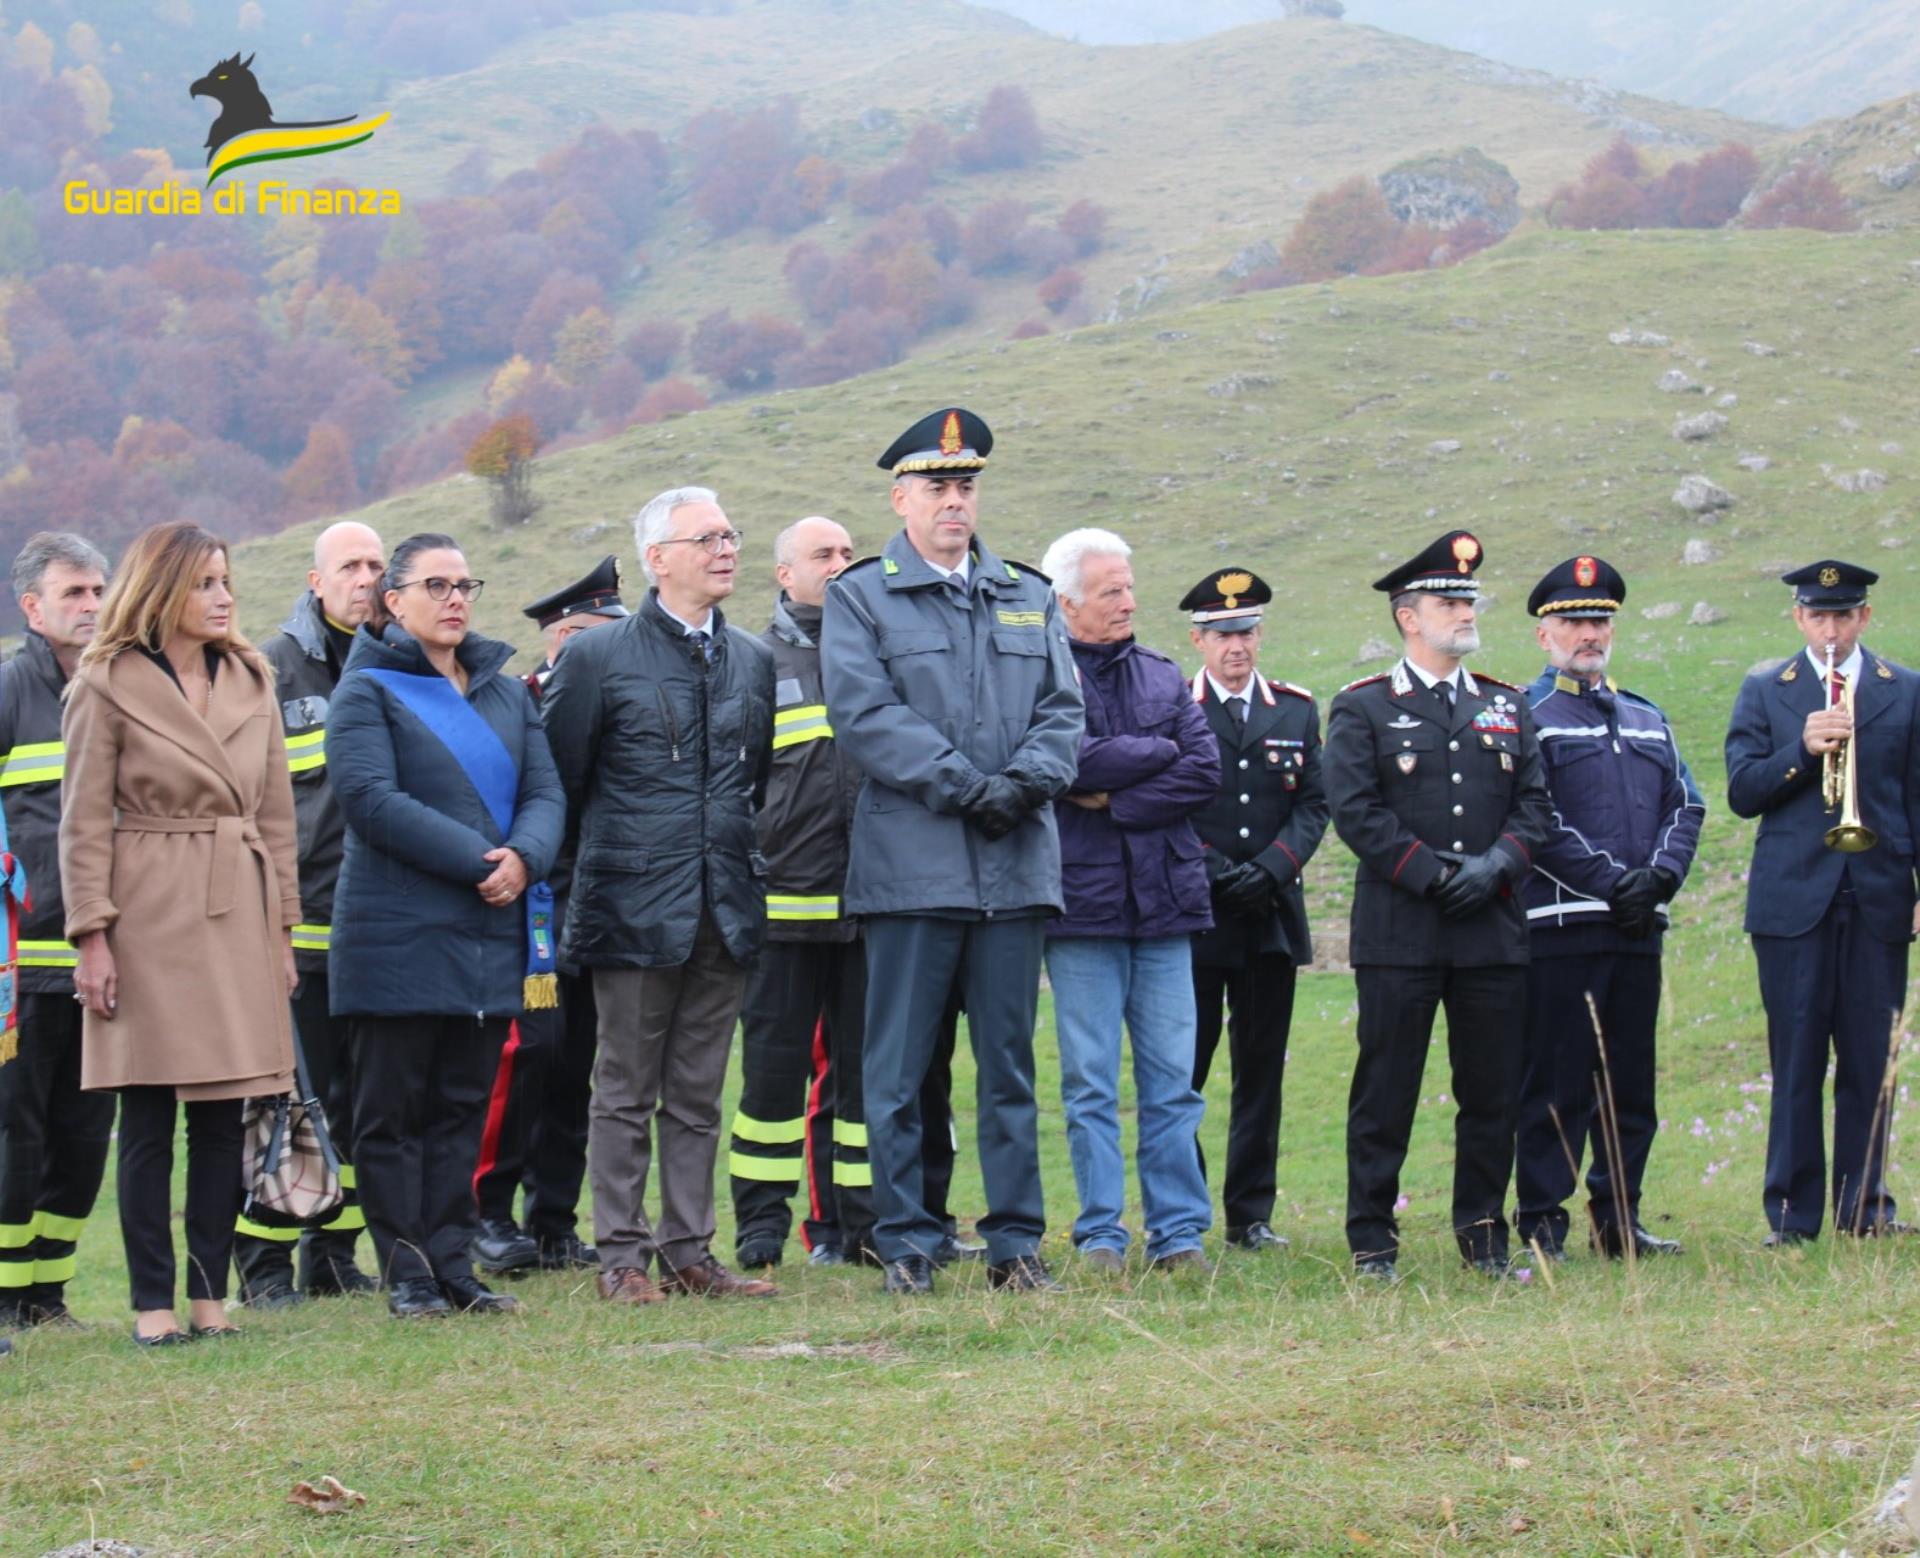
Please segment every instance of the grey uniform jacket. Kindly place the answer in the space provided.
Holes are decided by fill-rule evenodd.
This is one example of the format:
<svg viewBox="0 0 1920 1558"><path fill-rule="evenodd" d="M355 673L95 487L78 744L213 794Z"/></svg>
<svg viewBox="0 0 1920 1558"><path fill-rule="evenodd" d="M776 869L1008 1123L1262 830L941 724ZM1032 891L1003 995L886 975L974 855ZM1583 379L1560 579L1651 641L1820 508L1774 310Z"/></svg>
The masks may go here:
<svg viewBox="0 0 1920 1558"><path fill-rule="evenodd" d="M999 558L977 538L965 593L927 565L902 532L890 539L881 556L854 564L829 587L822 634L822 659L829 720L841 749L866 776L856 807L844 900L848 914L989 914L1063 908L1058 836L1051 802L1043 804L1003 838L991 840L961 817L961 799L985 777L1005 772L1059 797L1076 774L1085 708L1052 591L1042 574Z"/></svg>

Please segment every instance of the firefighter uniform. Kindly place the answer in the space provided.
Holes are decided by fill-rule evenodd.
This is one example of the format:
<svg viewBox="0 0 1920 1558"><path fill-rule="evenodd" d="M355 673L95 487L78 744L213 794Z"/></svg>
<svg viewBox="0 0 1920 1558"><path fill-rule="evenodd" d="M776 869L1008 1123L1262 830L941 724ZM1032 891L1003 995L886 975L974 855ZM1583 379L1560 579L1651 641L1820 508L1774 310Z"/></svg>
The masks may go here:
<svg viewBox="0 0 1920 1558"><path fill-rule="evenodd" d="M115 1112L115 1094L80 1090L81 1008L74 998L75 951L62 935L65 920L58 864L58 829L65 758L61 734L63 673L47 640L29 630L22 651L0 670L0 797L12 850L26 868L31 908L20 917L18 1055L0 1067L0 1323L35 1323L64 1314L63 1288L76 1271L78 1238L102 1183Z"/></svg>
<svg viewBox="0 0 1920 1558"><path fill-rule="evenodd" d="M1255 672L1241 695L1231 694L1202 668L1190 685L1221 750L1221 792L1191 819L1205 849L1209 881L1214 884L1214 928L1194 935L1192 954L1198 1016L1194 1086L1204 1090L1226 1016L1232 1079L1222 1202L1227 1243L1256 1249L1285 1243L1272 1230L1284 1073L1298 969L1314 955L1301 876L1324 836L1328 820L1317 706L1308 690ZM1218 632L1247 632L1259 626L1272 589L1248 570L1227 567L1208 574L1179 603L1197 627ZM1247 863L1265 875L1265 893L1235 892L1236 869Z"/></svg>
<svg viewBox="0 0 1920 1558"><path fill-rule="evenodd" d="M314 591L307 590L279 631L259 646L275 672L295 802L303 922L293 928L292 941L300 982L291 1005L311 1085L324 1105L332 1139L343 1150L353 1139L346 1023L330 1012L328 963L334 892L344 847L344 821L327 778L326 733L329 705L352 642L351 631L328 620ZM366 1222L359 1204L353 1165L342 1162L340 1172L347 1199L322 1227L305 1231L270 1227L243 1217L237 1223L234 1258L246 1304L270 1308L291 1301L295 1289L294 1248L300 1247L299 1290L317 1296L364 1291L375 1285L355 1264L355 1244Z"/></svg>
<svg viewBox="0 0 1920 1558"><path fill-rule="evenodd" d="M860 1067L866 995L865 950L857 921L842 912L851 823L862 776L841 752L826 711L818 644L822 609L791 601L783 592L763 640L774 655L776 684L772 768L757 834L767 865L768 940L752 970L743 1007L742 1088L733 1123L729 1165L736 1226L736 1254L741 1266L778 1264L791 1221L790 1198L805 1183L804 1246L857 1257L868 1244L874 1217Z"/></svg>
<svg viewBox="0 0 1920 1558"><path fill-rule="evenodd" d="M548 1010L527 1010L513 1024L496 1073L473 1182L482 1231L472 1246L476 1265L501 1274L538 1265L549 1270L596 1267L596 1251L578 1237L578 1204L584 1179L598 1018L592 980L562 958L557 971L558 1005ZM609 554L583 578L525 607L522 612L544 629L574 616L613 619L626 617L617 558ZM574 844L565 844L548 881L554 895L553 930L556 945L561 945L574 864ZM555 666L551 660L524 678L537 707ZM513 1216L516 1191L523 1191L522 1221Z"/></svg>
<svg viewBox="0 0 1920 1558"><path fill-rule="evenodd" d="M1506 1270L1505 1197L1512 1173L1515 1107L1526 1005L1527 924L1518 891L1551 822L1534 723L1519 688L1456 667L1450 677L1430 679L1405 658L1390 672L1350 684L1331 703L1324 759L1334 828L1358 858L1350 938L1358 1001L1358 1049L1349 1103L1347 1235L1357 1265L1370 1275L1392 1276L1398 1249L1396 1202L1436 1011L1444 1004L1457 1107L1452 1222L1462 1257L1491 1274ZM1393 598L1418 591L1472 600L1482 549L1471 534L1456 530L1373 586ZM1445 892L1457 876L1477 890L1467 898Z"/></svg>

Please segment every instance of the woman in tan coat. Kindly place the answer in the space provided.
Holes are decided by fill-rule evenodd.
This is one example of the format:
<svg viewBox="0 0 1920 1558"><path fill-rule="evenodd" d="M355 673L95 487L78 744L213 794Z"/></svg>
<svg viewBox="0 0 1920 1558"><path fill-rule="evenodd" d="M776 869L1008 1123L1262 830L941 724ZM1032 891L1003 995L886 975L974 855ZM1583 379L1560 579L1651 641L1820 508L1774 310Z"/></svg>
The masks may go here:
<svg viewBox="0 0 1920 1558"><path fill-rule="evenodd" d="M223 1306L241 1192L242 1100L291 1089L293 1062L288 1000L296 981L289 934L300 914L291 787L270 670L235 627L224 543L188 522L151 527L131 543L69 690L62 731L67 753L60 850L67 934L79 950L75 998L83 1002L82 1086L119 1092L118 1197L139 1343L152 1346L186 1341L176 1319L170 1192L177 1101L185 1106L187 1130L186 1226L191 1336L228 1335Z"/></svg>

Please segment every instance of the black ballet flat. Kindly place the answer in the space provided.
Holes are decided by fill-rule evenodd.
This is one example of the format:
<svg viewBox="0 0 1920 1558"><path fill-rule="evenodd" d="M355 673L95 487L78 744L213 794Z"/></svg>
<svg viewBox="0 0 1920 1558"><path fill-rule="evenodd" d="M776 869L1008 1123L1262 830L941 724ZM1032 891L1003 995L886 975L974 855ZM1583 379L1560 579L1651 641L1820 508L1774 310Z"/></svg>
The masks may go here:
<svg viewBox="0 0 1920 1558"><path fill-rule="evenodd" d="M191 1339L222 1339L239 1337L244 1334L242 1328L233 1325L221 1324L204 1327L196 1324L189 1327Z"/></svg>
<svg viewBox="0 0 1920 1558"><path fill-rule="evenodd" d="M135 1344L143 1348L156 1348L188 1345L192 1339L188 1334L176 1328L152 1335L143 1335L135 1328L132 1333L132 1338Z"/></svg>

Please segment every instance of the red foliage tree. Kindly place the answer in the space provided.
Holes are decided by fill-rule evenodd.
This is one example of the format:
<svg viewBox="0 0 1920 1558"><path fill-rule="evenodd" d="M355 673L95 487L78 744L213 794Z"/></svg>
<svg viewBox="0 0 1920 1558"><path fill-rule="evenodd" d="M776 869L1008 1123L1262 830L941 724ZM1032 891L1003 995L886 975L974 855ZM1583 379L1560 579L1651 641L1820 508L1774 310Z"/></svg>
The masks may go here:
<svg viewBox="0 0 1920 1558"><path fill-rule="evenodd" d="M289 514L300 518L339 513L358 505L358 481L346 432L335 424L320 421L311 428L303 451L284 474L282 485Z"/></svg>
<svg viewBox="0 0 1920 1558"><path fill-rule="evenodd" d="M1650 213L1660 225L1684 228L1719 228L1734 219L1757 179L1759 163L1751 149L1740 143L1727 143L1691 162L1677 162L1652 182L1648 190Z"/></svg>
<svg viewBox="0 0 1920 1558"><path fill-rule="evenodd" d="M1011 198L991 201L977 209L967 221L963 233L962 252L971 270L978 275L1009 274L1022 264L1021 241L1028 224L1028 208L1025 203Z"/></svg>
<svg viewBox="0 0 1920 1558"><path fill-rule="evenodd" d="M115 397L98 379L87 357L71 347L57 347L36 354L21 366L13 381L21 430L32 444L82 439L108 446L120 430L121 414Z"/></svg>
<svg viewBox="0 0 1920 1558"><path fill-rule="evenodd" d="M1399 243L1402 230L1375 181L1357 175L1313 197L1285 243L1281 255L1283 267L1302 280L1321 280L1363 272L1388 256Z"/></svg>
<svg viewBox="0 0 1920 1558"><path fill-rule="evenodd" d="M1044 143L1032 101L1024 89L1010 85L993 88L976 114L974 131L954 145L954 156L961 167L969 172L1024 167L1038 158Z"/></svg>
<svg viewBox="0 0 1920 1558"><path fill-rule="evenodd" d="M1794 227L1833 232L1857 230L1860 218L1830 175L1816 164L1804 161L1795 163L1760 196L1746 212L1742 225L1751 228Z"/></svg>
<svg viewBox="0 0 1920 1558"><path fill-rule="evenodd" d="M635 407L630 420L635 424L653 424L671 417L705 409L709 403L707 397L691 381L676 377L664 380L650 388Z"/></svg>
<svg viewBox="0 0 1920 1558"><path fill-rule="evenodd" d="M790 386L825 385L899 362L911 333L907 319L897 311L860 308L843 313L816 343L786 360L782 379Z"/></svg>
<svg viewBox="0 0 1920 1558"><path fill-rule="evenodd" d="M658 378L669 370L683 348L686 332L678 322L664 317L643 319L621 340L621 350L648 379Z"/></svg>
<svg viewBox="0 0 1920 1558"><path fill-rule="evenodd" d="M690 358L695 369L732 389L745 390L773 384L781 361L805 345L805 333L796 325L773 316L757 315L736 321L729 310L723 309L703 317L697 324L690 340Z"/></svg>
<svg viewBox="0 0 1920 1558"><path fill-rule="evenodd" d="M598 423L615 427L621 426L627 413L645 391L648 377L635 362L624 354L612 359L595 378L588 393L588 412Z"/></svg>
<svg viewBox="0 0 1920 1558"><path fill-rule="evenodd" d="M1108 219L1107 209L1091 200L1083 198L1074 202L1062 214L1058 222L1059 229L1074 246L1075 252L1083 258L1098 252L1104 246Z"/></svg>
<svg viewBox="0 0 1920 1558"><path fill-rule="evenodd" d="M1064 266L1049 275L1036 288L1037 299L1053 314L1058 315L1081 295L1085 279L1082 271Z"/></svg>
<svg viewBox="0 0 1920 1558"><path fill-rule="evenodd" d="M801 158L796 105L790 100L743 116L714 108L695 117L682 131L681 144L688 160L694 212L717 234L729 235L750 224L767 192L779 185Z"/></svg>
<svg viewBox="0 0 1920 1558"><path fill-rule="evenodd" d="M587 308L605 308L605 292L596 280L571 271L561 271L544 281L529 303L516 328L512 342L513 351L535 362L545 362L552 357L555 333L565 321Z"/></svg>
<svg viewBox="0 0 1920 1558"><path fill-rule="evenodd" d="M1052 329L1045 321L1035 318L1030 318L1023 321L1010 332L1010 339L1017 340L1033 339L1049 335Z"/></svg>

